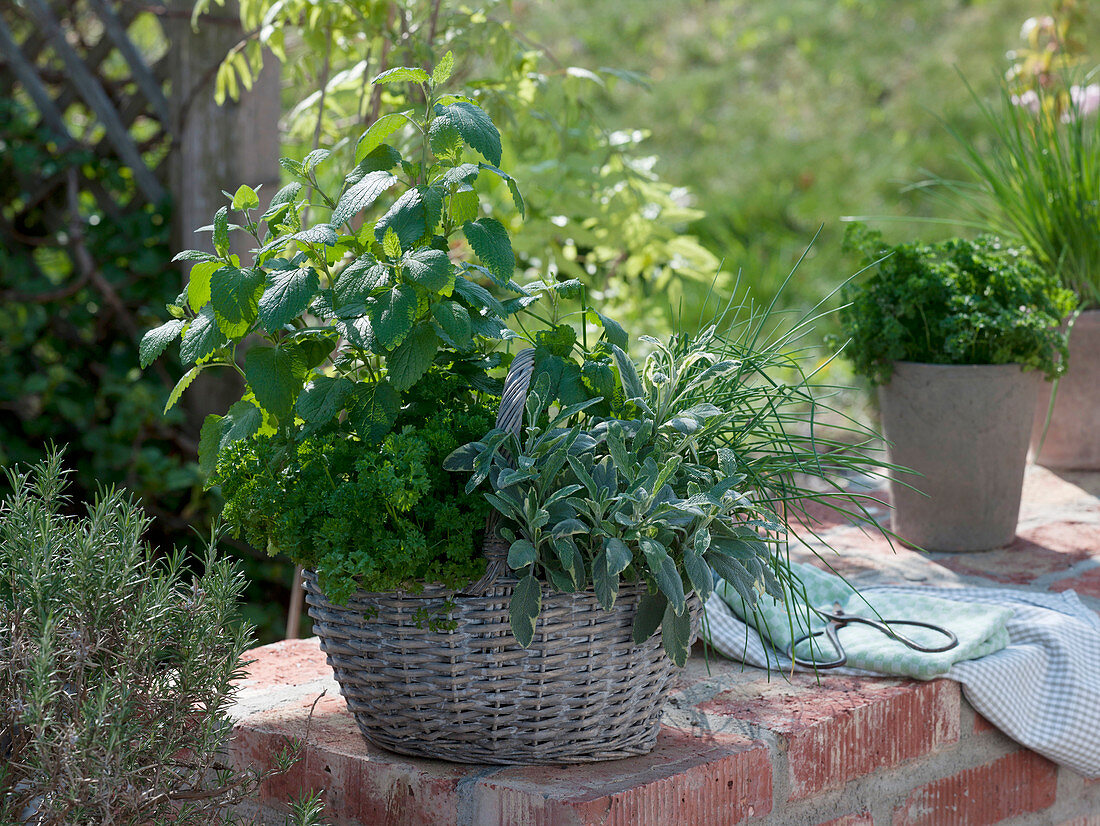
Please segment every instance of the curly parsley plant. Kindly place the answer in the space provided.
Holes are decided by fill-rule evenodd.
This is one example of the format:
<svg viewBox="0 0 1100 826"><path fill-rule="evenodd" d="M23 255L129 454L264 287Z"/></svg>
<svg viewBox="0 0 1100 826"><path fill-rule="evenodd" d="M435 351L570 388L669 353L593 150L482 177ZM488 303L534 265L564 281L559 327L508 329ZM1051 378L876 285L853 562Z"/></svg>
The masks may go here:
<svg viewBox="0 0 1100 826"><path fill-rule="evenodd" d="M855 223L849 227L845 242L846 249L860 253L871 273L862 280L846 285L841 294L846 305L839 311L843 332L850 341L845 351L857 371L878 385L889 382L895 360L940 364L1020 364L1054 379L1064 371L1067 339L1058 327L1076 305L1072 292L1060 287L1054 275L1037 265L1025 249L1008 246L988 235L974 240L954 239L938 243L885 244L881 235Z"/></svg>

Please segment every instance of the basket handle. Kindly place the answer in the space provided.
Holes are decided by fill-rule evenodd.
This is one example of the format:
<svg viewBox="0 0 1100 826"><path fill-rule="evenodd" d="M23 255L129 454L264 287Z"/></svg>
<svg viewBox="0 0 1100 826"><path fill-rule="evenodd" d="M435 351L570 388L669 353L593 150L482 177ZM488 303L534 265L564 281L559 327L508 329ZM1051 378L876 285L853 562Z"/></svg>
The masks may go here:
<svg viewBox="0 0 1100 826"><path fill-rule="evenodd" d="M514 357L504 382L501 400L496 421L496 428L507 431L518 438L521 434L523 416L529 387L534 373L535 359L535 348L525 348ZM507 559L508 545L498 534L499 513L493 509L487 520L483 553L487 561L485 574L476 582L463 589L462 594L482 596L500 576L508 572Z"/></svg>

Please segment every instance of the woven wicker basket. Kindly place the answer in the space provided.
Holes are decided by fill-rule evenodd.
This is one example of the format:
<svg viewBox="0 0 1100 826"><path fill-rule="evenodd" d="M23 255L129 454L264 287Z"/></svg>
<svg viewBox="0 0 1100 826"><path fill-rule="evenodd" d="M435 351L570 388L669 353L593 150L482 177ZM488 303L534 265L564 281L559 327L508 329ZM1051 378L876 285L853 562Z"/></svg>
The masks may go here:
<svg viewBox="0 0 1100 826"><path fill-rule="evenodd" d="M489 561L487 575L461 594L430 585L421 594L356 592L344 606L330 603L318 587L315 574L305 571L303 581L313 627L364 738L370 743L403 754L468 763L509 764L547 764L601 761L648 753L654 747L665 699L676 668L663 651L659 634L636 646L632 639L633 620L644 586L623 584L612 612L604 611L593 593L561 594L544 587L541 612L531 646L523 650L514 639L509 622L509 604L515 580L507 575L506 550L491 525L485 551ZM515 358L505 385L498 426L518 430L533 364L530 350ZM692 606L694 635L700 610L696 600Z"/></svg>
<svg viewBox="0 0 1100 826"><path fill-rule="evenodd" d="M321 593L312 574L306 573L304 580L313 626L362 734L368 742L399 753L467 763L518 764L590 762L648 753L654 747L665 697L676 669L662 649L659 634L636 646L630 637L636 606L644 589L624 585L612 612L603 611L593 594L559 594L544 590L542 610L531 647L522 650L512 636L508 612L512 583L498 580L485 596L469 597L431 587L418 595L357 593L343 606L331 604ZM443 618L453 630L432 631Z"/></svg>

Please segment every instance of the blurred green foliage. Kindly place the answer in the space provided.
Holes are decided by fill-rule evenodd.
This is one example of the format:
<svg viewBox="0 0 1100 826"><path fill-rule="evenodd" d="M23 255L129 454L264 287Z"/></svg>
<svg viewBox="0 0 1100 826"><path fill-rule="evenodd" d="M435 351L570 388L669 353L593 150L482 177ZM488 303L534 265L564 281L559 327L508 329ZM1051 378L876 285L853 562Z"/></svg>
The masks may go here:
<svg viewBox="0 0 1100 826"><path fill-rule="evenodd" d="M998 85L1023 20L1046 9L1032 0L865 0L754 2L747 0L488 2L243 0L247 37L218 76L223 96L247 87L267 45L284 61L286 153L300 159L319 143L351 154L355 138L382 107L403 102L368 88L367 79L385 66L434 63L448 48L470 57L455 73L502 126L505 165L523 187L529 218L513 240L521 264L534 272L583 278L608 307L637 330L661 335L682 312L690 320L719 268L742 276L764 300L776 290L820 224L825 229L785 295L796 303L812 304L854 270L840 249L841 215L890 215L902 221L891 236L932 238L960 234L945 206L903 188L929 171L957 179L965 170L943 121L985 147L982 117L958 75L965 74L983 99ZM180 366L166 362L168 377L138 371L137 339L179 290L178 271L168 264L166 212L159 208L106 217L86 195L79 200L80 230L98 271L127 309L119 314L72 261L68 234L49 229L32 200L38 185L76 169L109 190L131 186L126 169L63 146L8 102L0 110L0 225L13 227L0 240L0 464L39 459L46 441L65 443L84 497L100 482L123 482L142 496L160 531L179 543L209 511L193 464L195 448L181 432L182 413L160 414ZM272 638L285 609L279 596L251 597L250 617ZM260 582L290 581L286 562L251 562L247 574ZM512 209L504 182L485 195L500 210ZM731 275L719 279L718 292L729 292Z"/></svg>
<svg viewBox="0 0 1100 826"><path fill-rule="evenodd" d="M98 485L124 484L146 499L152 513L167 519L166 530L179 530L196 508L200 482L179 413L165 419L161 414L179 361L144 375L138 366L137 334L161 314L166 294L178 286L178 273L170 267L168 210L164 207L120 208L115 216L105 213L88 191L94 185L124 204L133 193L127 169L35 126L27 109L12 100L0 102L0 267L4 311L0 316L0 465L38 462L47 441L66 446L68 460L76 472L73 494L87 501ZM44 189L50 181L60 182L52 191Z"/></svg>
<svg viewBox="0 0 1100 826"><path fill-rule="evenodd" d="M930 170L949 179L963 177L961 154L945 123L984 145L984 122L959 75L966 76L982 99L992 99L1011 61L1005 52L1025 46L1019 35L1024 19L1047 12L1050 4L1026 0L864 0L756 2L749 0L632 0L615 4L562 0L555 3L516 3L516 26L535 35L557 60L585 65L613 65L649 75L650 89L624 87L600 102L599 111L610 129L645 128L651 136L641 146L659 159L655 169L663 179L690 187L702 216L689 229L733 271L742 271L751 285L765 295L781 281L819 225L824 229L786 295L811 304L854 270L841 252L842 215L884 216L902 222L890 231L896 238L947 238L961 231L949 206L904 188ZM1096 16L1084 20L1086 41L1095 43Z"/></svg>

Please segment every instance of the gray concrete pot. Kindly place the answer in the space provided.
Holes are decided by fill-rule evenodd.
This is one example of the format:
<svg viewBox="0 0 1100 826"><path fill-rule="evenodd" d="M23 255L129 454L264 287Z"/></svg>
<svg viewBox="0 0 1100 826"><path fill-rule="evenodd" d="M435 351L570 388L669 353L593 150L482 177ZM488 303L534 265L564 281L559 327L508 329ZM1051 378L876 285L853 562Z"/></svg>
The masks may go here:
<svg viewBox="0 0 1100 826"><path fill-rule="evenodd" d="M1100 309L1080 313L1070 334L1070 355L1067 371L1058 382L1054 406L1041 451L1039 446L1053 388L1052 382L1044 382L1040 391L1031 437L1031 457L1036 463L1053 469L1100 470Z"/></svg>
<svg viewBox="0 0 1100 826"><path fill-rule="evenodd" d="M897 362L890 383L879 388L879 400L890 462L916 471L923 475L900 474L889 482L893 504L891 527L905 542L932 551L979 551L1005 546L1015 537L1029 439L1040 378L1036 371L1023 372L1018 365L943 365Z"/></svg>

